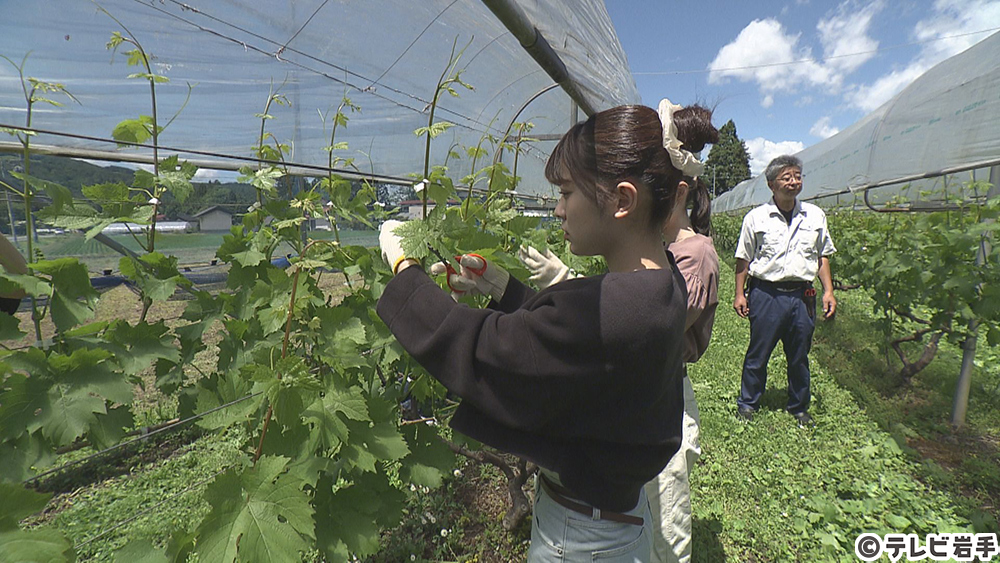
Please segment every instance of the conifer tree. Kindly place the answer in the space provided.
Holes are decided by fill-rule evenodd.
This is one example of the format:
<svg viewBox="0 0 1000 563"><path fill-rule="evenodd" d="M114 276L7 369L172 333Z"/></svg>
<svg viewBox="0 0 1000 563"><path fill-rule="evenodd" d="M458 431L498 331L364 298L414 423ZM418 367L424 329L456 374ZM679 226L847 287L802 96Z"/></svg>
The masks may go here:
<svg viewBox="0 0 1000 563"><path fill-rule="evenodd" d="M713 145L709 153L703 178L711 191L717 196L730 190L740 182L750 178L749 157L747 149L743 141L738 137L734 122L730 120L719 129L719 142Z"/></svg>

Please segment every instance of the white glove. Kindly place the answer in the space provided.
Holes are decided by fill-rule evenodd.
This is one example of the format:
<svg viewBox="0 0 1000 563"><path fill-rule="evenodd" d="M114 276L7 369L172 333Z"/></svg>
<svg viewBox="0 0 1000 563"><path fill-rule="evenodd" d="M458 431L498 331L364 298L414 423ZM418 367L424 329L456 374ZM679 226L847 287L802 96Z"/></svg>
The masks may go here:
<svg viewBox="0 0 1000 563"><path fill-rule="evenodd" d="M547 249L542 253L530 246L526 247L522 246L519 250L518 257L526 266L532 274L529 279L537 284L539 288L543 289L572 277L570 270L561 260Z"/></svg>
<svg viewBox="0 0 1000 563"><path fill-rule="evenodd" d="M388 220L383 223L380 228L379 241L380 250L383 258L395 274L400 262L405 258L401 244L401 238L393 231L404 223L400 221L394 220Z"/></svg>
<svg viewBox="0 0 1000 563"><path fill-rule="evenodd" d="M431 266L430 272L435 275L447 274L449 286L453 292L453 296L467 292L474 295L487 295L497 301L501 300L505 292L510 276L506 270L485 260L482 256L475 254L465 254L458 258L461 269L458 273L447 264L438 262Z"/></svg>

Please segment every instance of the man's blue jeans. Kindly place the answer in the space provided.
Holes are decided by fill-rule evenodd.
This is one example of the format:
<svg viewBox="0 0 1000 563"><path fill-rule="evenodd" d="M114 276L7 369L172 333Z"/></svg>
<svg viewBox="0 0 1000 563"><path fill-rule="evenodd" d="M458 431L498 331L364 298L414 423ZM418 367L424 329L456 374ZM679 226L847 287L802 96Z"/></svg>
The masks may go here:
<svg viewBox="0 0 1000 563"><path fill-rule="evenodd" d="M740 398L737 402L740 408L756 410L766 387L768 361L778 341L782 342L787 359L788 393L787 410L792 414L807 411L810 399L810 377L808 357L815 325L814 317L809 315L803 295L804 288L788 291L783 291L769 285L752 280L748 297L750 328L750 341L743 368Z"/></svg>

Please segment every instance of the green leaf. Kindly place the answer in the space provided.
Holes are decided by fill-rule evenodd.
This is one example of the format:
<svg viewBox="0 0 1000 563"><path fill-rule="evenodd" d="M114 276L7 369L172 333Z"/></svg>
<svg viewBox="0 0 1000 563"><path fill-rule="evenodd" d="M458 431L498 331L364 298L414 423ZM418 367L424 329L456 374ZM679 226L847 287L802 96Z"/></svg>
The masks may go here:
<svg viewBox="0 0 1000 563"><path fill-rule="evenodd" d="M55 459L54 447L42 437L40 431L30 434L24 434L15 440L5 441L0 441L0 479L20 482L36 474L42 470L52 465ZM0 404L4 403L2 397L0 397ZM0 431L4 427L0 425Z"/></svg>
<svg viewBox="0 0 1000 563"><path fill-rule="evenodd" d="M170 330L163 321L152 324L140 322L133 326L125 321L115 321L105 333L106 340L122 347L124 353L116 355L126 373L131 374L136 374L147 368L160 358L176 362L180 361L180 351L176 346L173 337L169 334Z"/></svg>
<svg viewBox="0 0 1000 563"><path fill-rule="evenodd" d="M61 332L81 324L93 317L98 295L91 285L88 271L84 265L74 258L59 258L61 259L41 261L28 265L34 271L51 276L53 287L51 302L52 321Z"/></svg>
<svg viewBox="0 0 1000 563"><path fill-rule="evenodd" d="M437 432L430 427L422 424L410 424L402 429L411 453L402 460L399 472L400 479L405 483L409 482L419 486L426 486L435 489L441 485L444 474L455 466L456 456L438 437Z"/></svg>
<svg viewBox="0 0 1000 563"><path fill-rule="evenodd" d="M125 404L108 409L107 414L98 414L95 421L90 426L87 435L91 444L100 449L106 448L118 443L125 437L127 430L132 428L135 422L130 408Z"/></svg>
<svg viewBox="0 0 1000 563"><path fill-rule="evenodd" d="M4 313L0 315L0 340L6 341L9 340L19 340L27 334L19 329L20 320L14 316Z"/></svg>
<svg viewBox="0 0 1000 563"><path fill-rule="evenodd" d="M112 134L113 139L119 143L119 146L127 146L130 144L139 144L144 143L152 137L151 128L143 119L128 119L122 121L113 129Z"/></svg>
<svg viewBox="0 0 1000 563"><path fill-rule="evenodd" d="M890 513L886 517L886 521L894 531L901 532L905 531L911 524L911 521L905 517Z"/></svg>
<svg viewBox="0 0 1000 563"><path fill-rule="evenodd" d="M205 491L204 498L213 508L201 523L196 551L202 561L230 562L235 560L299 563L303 552L307 551L311 543L305 540L314 538L313 509L306 494L302 489L303 481L295 476L285 473L288 458L264 456L259 459L256 467L248 468L240 475L230 471L217 478Z"/></svg>
<svg viewBox="0 0 1000 563"><path fill-rule="evenodd" d="M386 421L377 423L372 426L367 422L356 422L350 421L347 425L351 435L351 442L344 447L343 455L346 460L363 471L374 472L376 460L393 461L403 458L409 453L409 449L402 435L400 435L394 423Z"/></svg>
<svg viewBox="0 0 1000 563"><path fill-rule="evenodd" d="M170 560L165 553L154 546L151 541L143 539L133 539L120 549L114 553L114 563L170 563Z"/></svg>
<svg viewBox="0 0 1000 563"><path fill-rule="evenodd" d="M59 531L51 529L36 529L32 530L13 530L0 532L0 561L5 561L24 563L47 563L70 562L75 561L75 556L73 552L73 543Z"/></svg>
<svg viewBox="0 0 1000 563"><path fill-rule="evenodd" d="M399 524L405 498L402 492L390 485L386 476L382 472L364 474L355 478L352 484L338 488L335 492L329 478L321 479L317 487L315 503L317 507L316 521L317 545L327 558L334 561L346 560L348 554L360 557L372 555L378 550L381 530Z"/></svg>
<svg viewBox="0 0 1000 563"><path fill-rule="evenodd" d="M7 357L7 361L13 367L32 374L29 378L16 373L8 378L0 414L0 435L8 435L17 428L31 433L40 428L44 437L49 439L57 446L67 445L85 433L90 425L96 422L96 414L106 414L106 400L121 403L129 403L132 399L132 386L119 374L114 372L110 363L111 353L100 349L77 349L68 355L53 353L47 357L40 349L31 349Z"/></svg>
<svg viewBox="0 0 1000 563"><path fill-rule="evenodd" d="M18 529L18 522L31 515L42 511L53 494L43 494L28 489L18 484L0 482L0 506L4 507L3 514L0 514L0 532Z"/></svg>
<svg viewBox="0 0 1000 563"><path fill-rule="evenodd" d="M156 83L165 83L169 82L169 78L165 77L165 76L148 73L134 73L128 75L127 78L132 79L144 79Z"/></svg>
<svg viewBox="0 0 1000 563"><path fill-rule="evenodd" d="M212 390L199 386L196 407L197 412L203 413L242 398L249 394L251 387L250 383L233 374L219 378L216 388ZM246 422L259 410L264 396L258 396L253 398L244 400L206 415L197 421L198 426L212 430Z"/></svg>
<svg viewBox="0 0 1000 563"><path fill-rule="evenodd" d="M0 272L0 277L13 283L19 287L23 288L28 295L36 297L46 297L52 294L52 286L44 280L32 275L22 275Z"/></svg>
<svg viewBox="0 0 1000 563"><path fill-rule="evenodd" d="M991 346L995 346L1000 344L1000 329L996 326L991 326L987 332L986 336L988 344Z"/></svg>

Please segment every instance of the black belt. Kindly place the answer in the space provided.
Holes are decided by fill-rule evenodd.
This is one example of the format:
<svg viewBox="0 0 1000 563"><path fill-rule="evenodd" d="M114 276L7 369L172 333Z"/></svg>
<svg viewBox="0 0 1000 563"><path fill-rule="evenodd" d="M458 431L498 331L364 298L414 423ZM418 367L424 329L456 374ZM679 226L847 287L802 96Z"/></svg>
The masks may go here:
<svg viewBox="0 0 1000 563"><path fill-rule="evenodd" d="M783 281L775 282L764 280L759 278L751 277L751 282L762 287L772 288L779 291L788 292L795 291L812 287L812 282L800 281Z"/></svg>
<svg viewBox="0 0 1000 563"><path fill-rule="evenodd" d="M552 482L543 474L539 472L539 480L542 487L552 500L564 507L575 512L591 517L597 516L598 519L612 521L639 526L643 526L644 522L643 518L637 516L615 512L600 510L589 505L574 501L566 496L573 496L570 491L559 485Z"/></svg>

